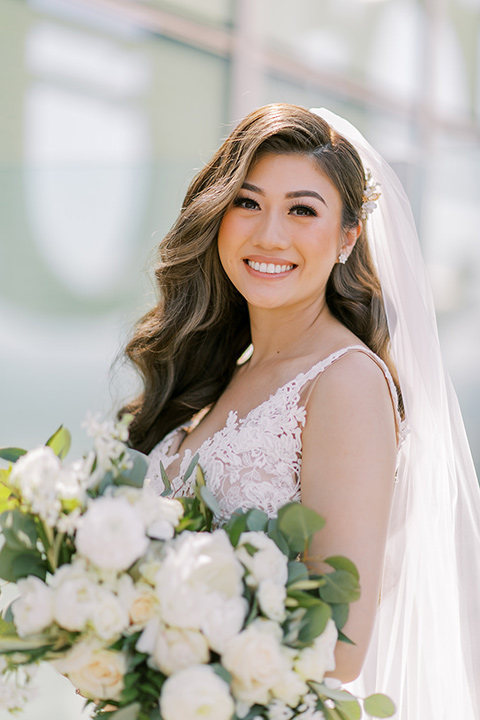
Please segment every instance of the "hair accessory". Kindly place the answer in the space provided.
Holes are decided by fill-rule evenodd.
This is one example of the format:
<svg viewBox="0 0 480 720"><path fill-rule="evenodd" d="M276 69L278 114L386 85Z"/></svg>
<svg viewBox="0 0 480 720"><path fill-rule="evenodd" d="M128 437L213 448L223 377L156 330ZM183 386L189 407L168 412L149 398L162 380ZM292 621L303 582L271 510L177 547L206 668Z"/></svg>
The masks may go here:
<svg viewBox="0 0 480 720"><path fill-rule="evenodd" d="M338 258L338 262L341 264L345 264L348 258L348 254L344 251L342 250L339 255Z"/></svg>
<svg viewBox="0 0 480 720"><path fill-rule="evenodd" d="M379 198L381 194L377 189L380 184L374 180L370 170L366 170L366 180L365 189L362 200L362 206L361 215L362 219L367 219L368 214L372 213L377 206L376 202Z"/></svg>

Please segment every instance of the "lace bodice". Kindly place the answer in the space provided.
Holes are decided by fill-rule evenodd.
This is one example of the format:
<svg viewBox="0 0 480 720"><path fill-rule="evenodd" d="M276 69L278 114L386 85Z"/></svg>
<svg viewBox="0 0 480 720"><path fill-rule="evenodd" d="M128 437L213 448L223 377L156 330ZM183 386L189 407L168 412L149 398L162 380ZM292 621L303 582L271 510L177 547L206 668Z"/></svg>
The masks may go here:
<svg viewBox="0 0 480 720"><path fill-rule="evenodd" d="M397 428L401 426L397 408L397 394L392 378L385 364L371 351L361 346L349 346L330 355L282 386L265 401L253 409L243 418L238 419L236 411L230 411L225 427L207 439L198 449L199 462L205 474L206 484L219 502L222 515L216 520L220 523L225 522L236 509L260 508L271 517L275 515L279 507L290 501L300 501L300 477L302 453L302 430L305 424L306 414L305 405L308 385L336 360L351 351L361 351L370 356L383 370L392 395L397 421ZM171 431L151 452L146 482L159 494L163 491L164 485L161 476L160 461L166 469L179 457L178 448L188 428L188 424ZM184 483L182 479L192 459L191 449L186 449L181 461L178 475L171 480L174 497L192 495L195 473Z"/></svg>

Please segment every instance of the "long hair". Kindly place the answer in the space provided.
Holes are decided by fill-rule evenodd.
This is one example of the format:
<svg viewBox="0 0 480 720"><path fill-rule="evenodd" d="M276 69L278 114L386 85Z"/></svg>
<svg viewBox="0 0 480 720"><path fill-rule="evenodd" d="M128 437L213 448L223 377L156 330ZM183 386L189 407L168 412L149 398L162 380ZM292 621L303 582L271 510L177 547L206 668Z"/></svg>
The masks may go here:
<svg viewBox="0 0 480 720"><path fill-rule="evenodd" d="M155 272L160 302L137 323L134 334L126 348L126 355L139 372L143 382L143 392L121 410L119 414L131 413L130 441L135 448L148 453L167 433L192 417L194 413L216 401L228 385L240 356L252 342L246 301L229 280L220 263L217 248L217 235L224 212L236 198L252 164L266 153L299 154L313 157L339 192L342 200L342 230L347 230L358 225L365 187L365 171L354 147L319 117L300 107L284 104L272 104L252 112L233 131L210 161L195 177L189 187L178 219L159 247L159 260ZM395 369L389 355L389 337L380 284L369 252L366 231L363 227L346 265L335 264L327 283L326 301L331 313L386 362L394 378L401 399Z"/></svg>

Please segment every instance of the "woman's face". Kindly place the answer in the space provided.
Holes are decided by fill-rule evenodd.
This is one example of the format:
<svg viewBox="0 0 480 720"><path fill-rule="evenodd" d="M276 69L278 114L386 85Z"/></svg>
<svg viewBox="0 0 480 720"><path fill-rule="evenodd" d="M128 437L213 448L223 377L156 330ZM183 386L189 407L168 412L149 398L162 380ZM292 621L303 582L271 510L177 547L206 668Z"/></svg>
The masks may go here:
<svg viewBox="0 0 480 720"><path fill-rule="evenodd" d="M358 233L357 228L344 234L341 227L342 204L339 192L310 156L296 154L282 155L268 154L261 157L250 170L238 196L225 213L220 225L218 237L218 249L221 262L230 280L251 306L266 308L295 307L302 309L314 303L320 306L324 300L327 280L342 248L352 249Z"/></svg>

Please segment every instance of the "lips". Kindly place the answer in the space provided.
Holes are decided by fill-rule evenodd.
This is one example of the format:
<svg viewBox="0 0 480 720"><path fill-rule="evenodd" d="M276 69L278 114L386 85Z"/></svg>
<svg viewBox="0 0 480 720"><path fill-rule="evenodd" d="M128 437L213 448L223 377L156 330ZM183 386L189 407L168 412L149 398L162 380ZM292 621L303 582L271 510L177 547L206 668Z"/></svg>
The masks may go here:
<svg viewBox="0 0 480 720"><path fill-rule="evenodd" d="M258 272L271 275L284 273L294 269L295 265L293 264L284 264L260 262L255 261L248 259L244 260L248 266L254 270Z"/></svg>

